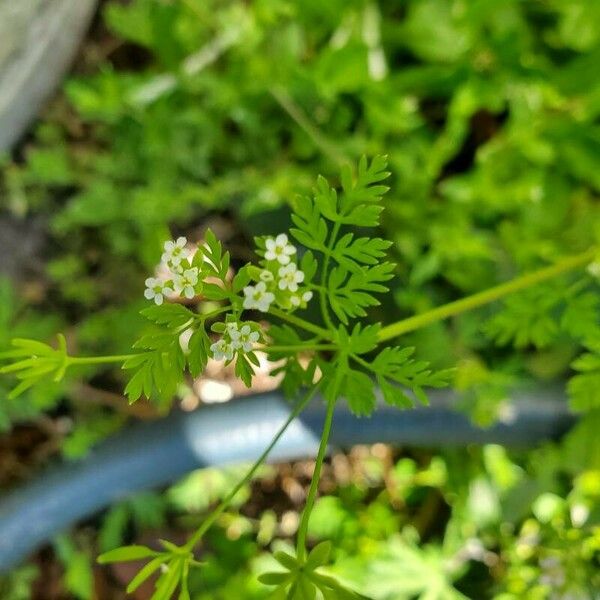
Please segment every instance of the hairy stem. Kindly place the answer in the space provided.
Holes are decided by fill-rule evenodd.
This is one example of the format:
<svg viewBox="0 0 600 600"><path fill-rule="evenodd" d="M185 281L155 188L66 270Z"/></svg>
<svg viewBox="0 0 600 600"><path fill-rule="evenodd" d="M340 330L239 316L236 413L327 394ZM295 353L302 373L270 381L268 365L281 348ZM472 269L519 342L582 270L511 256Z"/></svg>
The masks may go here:
<svg viewBox="0 0 600 600"><path fill-rule="evenodd" d="M239 491L250 481L256 472L266 459L272 450L289 426L299 415L312 399L317 391L319 384L317 384L307 393L297 405L275 435L267 447L251 467L246 474L227 495L205 520L190 538L185 546L186 550L191 551L198 543L223 512L226 510Z"/></svg>
<svg viewBox="0 0 600 600"><path fill-rule="evenodd" d="M516 278L508 282L436 308L389 325L380 330L378 338L381 343L408 332L413 331L433 323L485 305L508 295L588 264L595 258L598 252L598 248L593 248L585 252L565 258L552 265Z"/></svg>
<svg viewBox="0 0 600 600"><path fill-rule="evenodd" d="M322 468L326 452L333 421L334 410L340 385L340 374L343 369L337 369L332 391L327 404L327 409L319 448L307 498L303 511L298 533L296 550L298 559L304 561L306 554L306 539L310 517L316 498Z"/></svg>

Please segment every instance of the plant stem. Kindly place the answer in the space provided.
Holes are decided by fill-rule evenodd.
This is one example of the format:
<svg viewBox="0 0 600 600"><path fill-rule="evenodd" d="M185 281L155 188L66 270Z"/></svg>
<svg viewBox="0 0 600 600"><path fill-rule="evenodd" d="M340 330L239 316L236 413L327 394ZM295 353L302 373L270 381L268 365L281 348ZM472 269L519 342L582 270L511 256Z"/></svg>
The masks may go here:
<svg viewBox="0 0 600 600"><path fill-rule="evenodd" d="M341 226L340 222L336 222L332 230L324 261L321 275L319 296L320 300L320 305L323 318L329 330L331 331L336 330L329 314L329 310L327 304L327 294L326 281L332 249L334 248Z"/></svg>
<svg viewBox="0 0 600 600"><path fill-rule="evenodd" d="M593 260L597 255L599 249L593 248L585 252L565 258L552 265L516 278L508 282L436 308L389 325L380 330L378 338L380 342L386 341L408 332L413 331L425 326L479 307L492 302L510 294L534 285L585 265Z"/></svg>
<svg viewBox="0 0 600 600"><path fill-rule="evenodd" d="M191 551L229 505L243 486L247 484L252 478L258 469L264 462L272 450L289 426L299 415L312 399L320 384L316 384L304 397L296 406L284 423L280 428L267 447L251 467L243 478L227 495L204 521L184 546L186 550Z"/></svg>
<svg viewBox="0 0 600 600"><path fill-rule="evenodd" d="M333 340L332 332L311 323L292 314L289 314L275 307L271 307L269 310L270 314L299 327L318 336L323 339L329 340Z"/></svg>
<svg viewBox="0 0 600 600"><path fill-rule="evenodd" d="M340 384L340 375L343 369L337 369L331 394L328 400L326 414L319 448L312 477L308 495L303 511L298 533L297 544L296 549L298 560L302 562L306 555L306 540L310 516L315 502L322 468L326 452L333 421L334 411ZM340 360L346 360L341 355Z"/></svg>

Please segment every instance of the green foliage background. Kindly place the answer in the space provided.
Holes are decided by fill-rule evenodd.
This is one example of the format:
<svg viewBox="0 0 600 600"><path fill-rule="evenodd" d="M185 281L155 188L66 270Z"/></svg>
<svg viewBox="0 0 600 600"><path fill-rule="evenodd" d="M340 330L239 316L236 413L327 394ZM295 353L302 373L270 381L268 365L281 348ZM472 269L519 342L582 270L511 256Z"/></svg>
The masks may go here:
<svg viewBox="0 0 600 600"><path fill-rule="evenodd" d="M65 324L70 328L69 343L85 352L124 352L145 325L137 316L144 278L153 267L162 241L174 234L196 232L206 220L220 225L236 259L245 261L252 236L289 228L289 203L297 192L308 192L316 172L335 177L340 163L364 154L388 154L392 173L382 236L394 241L391 250L399 266L393 292L372 316L386 323L480 290L547 261L586 249L600 239L600 78L600 4L584 0L408 0L400 2L259 0L252 2L134 0L103 3L101 19L73 76L16 155L4 158L0 209L18 219L41 219L48 232L42 295L31 292L32 283L0 284L0 347L16 334L43 338ZM450 509L449 519L439 510L436 532L419 546L410 509L391 510L388 487L350 484L320 506L323 526L313 537L339 539L336 570L358 580L375 599L454 598L461 592L470 598L551 598L554 592L592 599L600 586L591 575L598 566L600 531L594 509L600 496L600 452L597 437L600 359L597 284L590 276L539 286L504 303L410 335L420 354L440 367L458 365L455 387L462 392L463 406L478 423L489 424L506 412L514 385L562 384L572 367L580 373L568 384L573 409L589 413L561 444L510 457L500 448L439 453L423 465L400 458L393 471L402 479L408 506L422 502L422 488L436 490ZM24 400L0 403L0 424L5 428L53 408L67 397L75 426L63 442L64 454L76 456L127 420L125 416L84 407L72 387L31 391ZM232 559L215 564L214 588L197 598L263 598L264 590L250 580L259 549L249 532L233 543L222 532L215 545L226 545ZM132 522L140 531L150 525L133 504L110 510L99 538L103 551L121 542ZM63 539L56 551L67 566L66 586L84 599L91 585L79 548ZM542 571L557 556L569 578L553 591ZM476 539L484 552L459 561L460 550ZM445 470L434 483L419 483L433 467ZM162 500L149 504L151 514L169 513ZM572 515L584 505L590 514L581 526ZM26 569L11 593L16 597L31 573ZM104 384L122 389L117 372ZM499 556L497 564L485 563L485 551Z"/></svg>

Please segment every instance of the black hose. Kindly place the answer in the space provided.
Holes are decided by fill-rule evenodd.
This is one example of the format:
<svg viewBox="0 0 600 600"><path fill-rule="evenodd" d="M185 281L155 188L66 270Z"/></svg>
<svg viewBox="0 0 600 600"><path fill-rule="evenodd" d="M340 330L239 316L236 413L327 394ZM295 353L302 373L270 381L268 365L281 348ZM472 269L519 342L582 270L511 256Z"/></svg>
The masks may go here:
<svg viewBox="0 0 600 600"><path fill-rule="evenodd" d="M0 572L6 572L62 530L135 492L168 484L194 469L210 466L252 461L258 456L289 415L290 408L278 392L251 397L225 404L206 407L190 413L177 412L160 421L140 424L125 429L101 444L80 461L59 464L32 481L4 496L0 501ZM337 408L331 440L333 446L347 447L355 444L380 442L425 447L494 443L510 446L526 446L561 435L573 422L562 397L554 391L537 397L523 396L515 400L510 417L488 429L477 428L463 415L453 410L450 393L433 394L431 407L402 411L383 405L369 418L358 419L350 414L344 404ZM271 454L270 462L294 460L313 455L317 450L324 413L323 403L318 399L288 429Z"/></svg>

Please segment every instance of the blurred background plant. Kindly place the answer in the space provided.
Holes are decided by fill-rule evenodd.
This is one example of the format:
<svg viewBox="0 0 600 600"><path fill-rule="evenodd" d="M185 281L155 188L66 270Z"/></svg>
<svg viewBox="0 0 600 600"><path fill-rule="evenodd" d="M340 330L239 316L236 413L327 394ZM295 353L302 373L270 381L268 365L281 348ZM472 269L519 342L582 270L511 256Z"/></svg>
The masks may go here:
<svg viewBox="0 0 600 600"><path fill-rule="evenodd" d="M2 158L0 220L41 239L29 264L0 283L0 347L15 335L46 338L59 327L68 329L68 346L90 353L122 353L145 326L139 316L144 282L164 240L182 234L198 241L209 224L232 251L235 266L250 257L252 236L288 229L290 199L309 188L316 172L335 177L342 161L383 152L389 156L392 178L384 227L399 266L394 290L373 317L388 322L499 283L518 272L590 247L600 236L600 77L600 5L586 0L406 0L402 2L256 0L133 0L103 3L66 84L16 151ZM513 455L496 446L417 454L376 446L333 456L323 488L336 495L317 504L311 539L336 539L335 570L375 599L446 598L594 598L598 592L600 445L596 434L600 407L600 374L597 282L592 275L541 286L503 304L426 328L407 337L437 367L458 365L455 386L470 417L484 426L510 414L511 388L562 382L584 346L588 352L573 365L582 371L569 387L573 409L587 413L561 443ZM1 598L118 598L130 573L100 571L92 562L97 553L165 528L184 531L230 488L227 471L197 472L166 492L135 497L64 537L0 582ZM0 387L1 483L8 485L25 478L56 454L73 459L133 418L156 418L168 406L127 406L120 396L123 385L119 372L100 375L88 367L78 383L37 389L12 402ZM308 465L264 471L209 538L208 573L193 598L263 598L268 590L255 581L263 546L285 542L294 532ZM17 254L29 238L25 234L1 245L3 256ZM188 407L198 405L197 387L182 389L178 400ZM576 289L578 305L562 306Z"/></svg>

